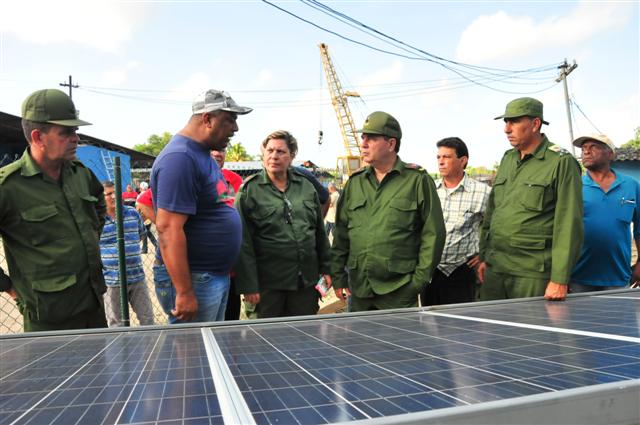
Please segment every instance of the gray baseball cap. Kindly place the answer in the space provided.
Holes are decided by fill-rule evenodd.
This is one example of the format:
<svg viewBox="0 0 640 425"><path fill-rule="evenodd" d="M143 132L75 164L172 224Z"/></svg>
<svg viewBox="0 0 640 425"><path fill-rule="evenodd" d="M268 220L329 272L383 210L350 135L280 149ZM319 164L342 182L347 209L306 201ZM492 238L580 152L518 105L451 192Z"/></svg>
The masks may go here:
<svg viewBox="0 0 640 425"><path fill-rule="evenodd" d="M201 114L221 110L236 113L242 115L250 112L254 109L247 107L239 106L231 97L227 92L211 89L198 95L194 100L192 104L192 110L193 114Z"/></svg>

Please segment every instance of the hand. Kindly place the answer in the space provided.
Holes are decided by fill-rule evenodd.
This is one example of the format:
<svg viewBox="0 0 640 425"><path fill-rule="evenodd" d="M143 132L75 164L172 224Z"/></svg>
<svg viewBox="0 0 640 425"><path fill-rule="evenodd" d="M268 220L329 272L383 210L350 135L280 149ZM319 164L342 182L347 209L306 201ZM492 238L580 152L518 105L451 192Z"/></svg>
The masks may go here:
<svg viewBox="0 0 640 425"><path fill-rule="evenodd" d="M12 287L6 291L9 296L15 301L17 300L17 294L14 288Z"/></svg>
<svg viewBox="0 0 640 425"><path fill-rule="evenodd" d="M327 288L331 288L332 286L332 280L330 275L326 274L323 275L323 276L325 280L327 287Z"/></svg>
<svg viewBox="0 0 640 425"><path fill-rule="evenodd" d="M335 288L334 286L334 292L337 298L341 300L345 300L347 298L345 297L351 296L351 293L349 289L347 288Z"/></svg>
<svg viewBox="0 0 640 425"><path fill-rule="evenodd" d="M254 293L250 294L244 294L243 297L244 301L248 303L256 305L257 304L259 304L260 300L260 293Z"/></svg>
<svg viewBox="0 0 640 425"><path fill-rule="evenodd" d="M568 285L564 284L560 284L552 281L549 281L544 295L544 299L551 301L565 301L568 289Z"/></svg>
<svg viewBox="0 0 640 425"><path fill-rule="evenodd" d="M473 269L477 267L481 262L479 256L480 255L475 255L466 263L468 267Z"/></svg>
<svg viewBox="0 0 640 425"><path fill-rule="evenodd" d="M485 262L480 262L477 266L476 272L477 274L478 279L482 285L484 282L484 277L487 266Z"/></svg>
<svg viewBox="0 0 640 425"><path fill-rule="evenodd" d="M637 261L633 268L632 275L631 283L634 283L640 281L640 261Z"/></svg>
<svg viewBox="0 0 640 425"><path fill-rule="evenodd" d="M184 293L177 293L175 303L176 307L170 312L173 316L182 321L191 321L195 319L197 315L198 307L198 303L196 298L193 292L191 291Z"/></svg>

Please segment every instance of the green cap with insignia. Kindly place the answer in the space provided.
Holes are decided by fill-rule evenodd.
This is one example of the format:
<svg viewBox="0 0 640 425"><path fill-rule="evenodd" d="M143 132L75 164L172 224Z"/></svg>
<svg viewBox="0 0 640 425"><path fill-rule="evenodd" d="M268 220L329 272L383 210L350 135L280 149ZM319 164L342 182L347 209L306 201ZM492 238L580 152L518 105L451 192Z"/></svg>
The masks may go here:
<svg viewBox="0 0 640 425"><path fill-rule="evenodd" d="M387 113L379 111L377 111L370 114L366 119L362 128L362 129L357 130L358 133L384 135L382 136L393 137L400 140L402 136L402 132L398 121L391 115Z"/></svg>
<svg viewBox="0 0 640 425"><path fill-rule="evenodd" d="M55 124L68 127L91 125L91 123L78 119L78 113L71 98L62 91L55 89L45 89L36 91L27 97L22 105L22 117L23 119L35 122Z"/></svg>
<svg viewBox="0 0 640 425"><path fill-rule="evenodd" d="M513 100L507 104L504 114L497 117L494 119L516 118L525 116L535 118L539 118L543 124L549 125L549 123L543 119L543 104L539 100L528 97L521 97Z"/></svg>

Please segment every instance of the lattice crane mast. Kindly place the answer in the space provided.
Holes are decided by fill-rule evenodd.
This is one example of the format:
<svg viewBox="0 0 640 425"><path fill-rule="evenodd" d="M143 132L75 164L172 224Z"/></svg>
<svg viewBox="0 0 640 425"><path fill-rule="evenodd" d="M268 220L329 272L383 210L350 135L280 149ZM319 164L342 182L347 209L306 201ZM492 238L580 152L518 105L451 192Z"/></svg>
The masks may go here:
<svg viewBox="0 0 640 425"><path fill-rule="evenodd" d="M361 166L361 154L355 125L348 104L347 97L359 97L359 94L354 92L344 92L329 54L327 45L323 43L319 45L324 71L327 81L332 103L337 117L343 140L346 156L338 157L338 169L343 176L348 177Z"/></svg>

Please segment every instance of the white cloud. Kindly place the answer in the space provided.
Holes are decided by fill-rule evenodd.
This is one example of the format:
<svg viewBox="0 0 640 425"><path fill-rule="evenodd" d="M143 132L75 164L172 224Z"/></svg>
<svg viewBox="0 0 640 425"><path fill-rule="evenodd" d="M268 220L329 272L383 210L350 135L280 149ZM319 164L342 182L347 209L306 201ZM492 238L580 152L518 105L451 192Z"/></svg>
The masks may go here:
<svg viewBox="0 0 640 425"><path fill-rule="evenodd" d="M170 100L182 101L191 100L201 93L213 87L210 77L205 72L197 72L192 74L185 80L173 88L166 98Z"/></svg>
<svg viewBox="0 0 640 425"><path fill-rule="evenodd" d="M134 61L130 61L122 67L118 68L114 68L104 71L101 76L99 80L99 85L101 86L110 87L119 86L126 82L128 78L129 72L139 69L141 65L140 62Z"/></svg>
<svg viewBox="0 0 640 425"><path fill-rule="evenodd" d="M583 42L605 30L623 26L630 16L629 9L634 6L628 3L616 2L599 2L591 3L583 2L566 16L554 16L538 22L528 16L511 16L503 11L490 15L480 16L463 31L455 53L459 60L474 63L485 62L491 60L518 57L526 57L544 49L555 47L573 46Z"/></svg>
<svg viewBox="0 0 640 425"><path fill-rule="evenodd" d="M118 52L123 44L131 38L134 29L145 14L149 6L144 4L102 0L95 1L61 0L56 1L42 0L23 0L19 1L2 1L0 17L0 30L8 34L13 34L24 41L38 44L77 43L108 52Z"/></svg>
<svg viewBox="0 0 640 425"><path fill-rule="evenodd" d="M270 70L266 69L261 69L258 74L257 77L256 84L258 87L262 87L267 85L272 82L273 78L272 72Z"/></svg>

